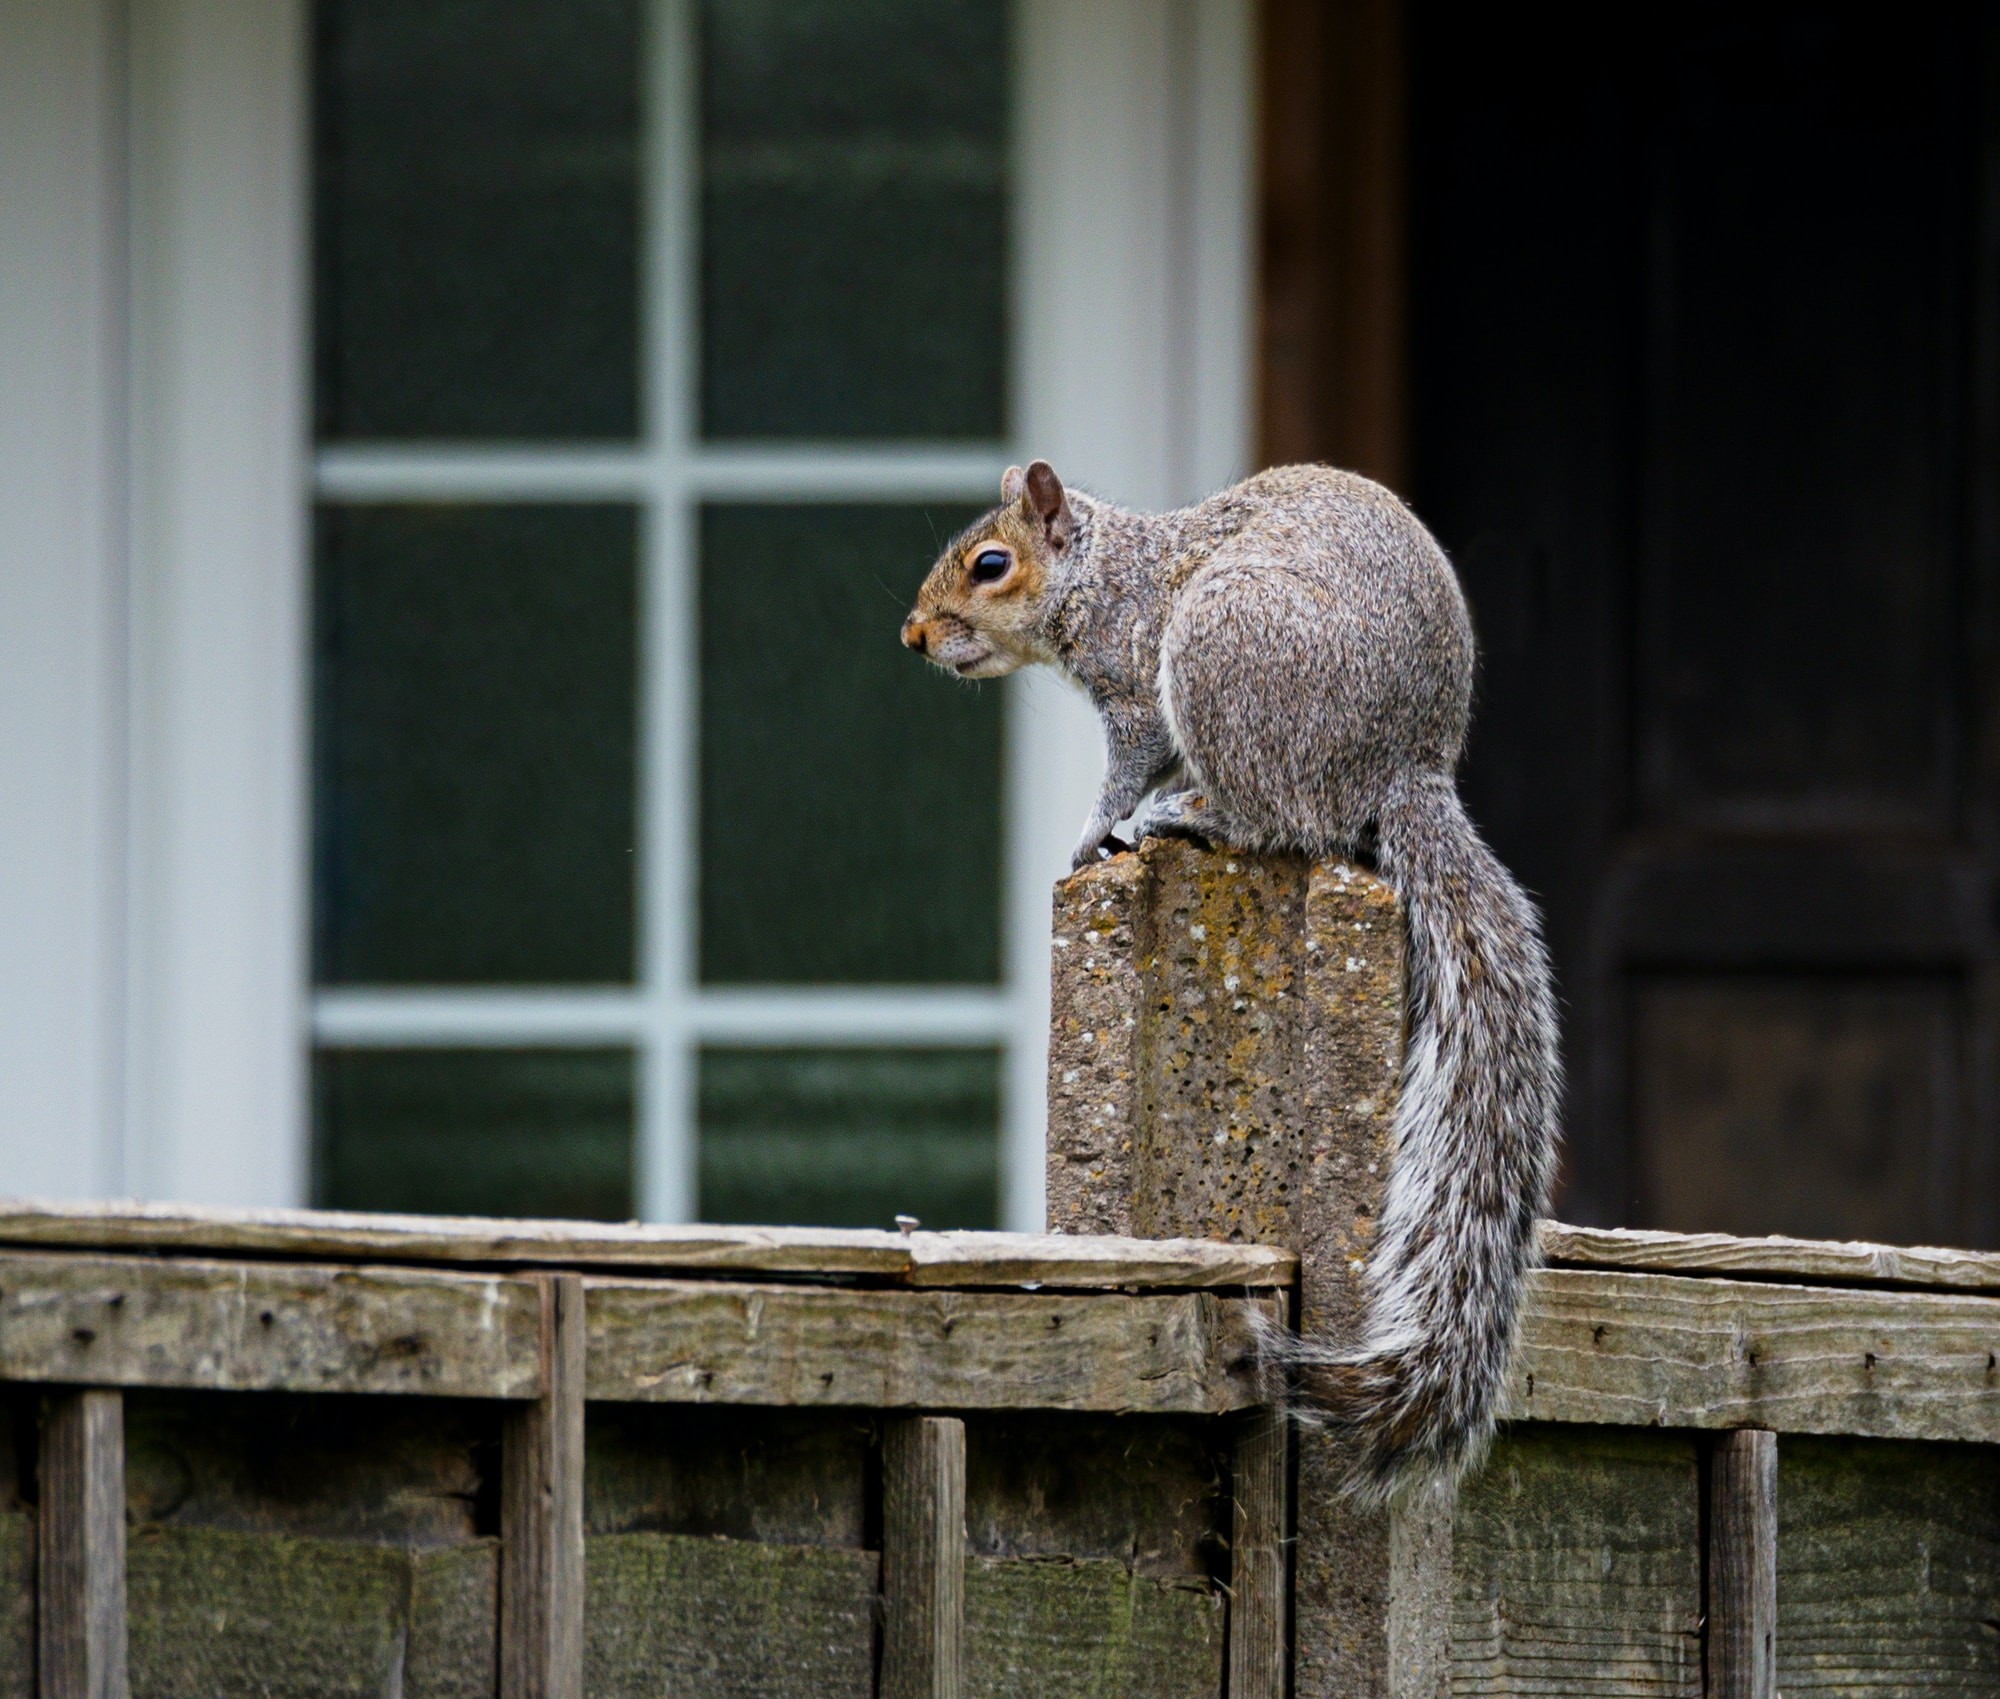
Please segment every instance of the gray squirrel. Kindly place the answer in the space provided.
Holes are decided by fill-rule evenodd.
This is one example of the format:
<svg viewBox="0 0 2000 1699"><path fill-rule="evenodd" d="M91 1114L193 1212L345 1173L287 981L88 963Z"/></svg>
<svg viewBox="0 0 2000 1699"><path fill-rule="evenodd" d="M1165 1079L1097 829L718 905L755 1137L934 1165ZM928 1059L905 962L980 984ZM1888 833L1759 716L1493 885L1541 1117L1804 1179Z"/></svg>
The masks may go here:
<svg viewBox="0 0 2000 1699"><path fill-rule="evenodd" d="M1121 845L1112 831L1130 815L1135 842L1149 835L1197 837L1219 847L1342 856L1368 851L1405 906L1410 934L1410 1022L1387 1199L1368 1271L1364 1336L1349 1348L1302 1340L1280 1348L1307 1405L1354 1438L1347 1490L1372 1501L1449 1486L1490 1438L1555 1160L1562 1089L1555 1001L1537 913L1465 815L1453 776L1468 726L1474 641L1459 581L1438 543L1394 494L1364 477L1318 465L1271 469L1180 511L1130 512L1064 486L1045 461L1006 471L1001 503L943 549L900 632L904 644L964 679L998 678L1032 662L1053 665L1085 687L1101 717L1109 754L1102 788L1072 860L1078 867Z"/></svg>

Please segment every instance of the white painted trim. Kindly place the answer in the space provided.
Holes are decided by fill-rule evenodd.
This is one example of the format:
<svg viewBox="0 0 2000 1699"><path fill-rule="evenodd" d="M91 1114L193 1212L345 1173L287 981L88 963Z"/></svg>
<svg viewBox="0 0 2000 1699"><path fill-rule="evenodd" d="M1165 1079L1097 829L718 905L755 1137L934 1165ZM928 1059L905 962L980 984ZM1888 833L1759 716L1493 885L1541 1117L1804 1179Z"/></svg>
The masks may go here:
<svg viewBox="0 0 2000 1699"><path fill-rule="evenodd" d="M698 657L694 514L682 499L676 475L694 435L692 350L696 333L697 85L694 0L653 0L648 22L644 231L645 427L655 469L643 532L642 771L639 818L642 893L640 979L655 1014L636 1058L641 1072L635 1146L635 1206L644 1220L671 1223L694 1219L698 1208L697 1083L689 1036L671 1016L695 974Z"/></svg>
<svg viewBox="0 0 2000 1699"><path fill-rule="evenodd" d="M307 1130L304 1049L307 913L306 7L303 0L131 0L131 679L130 964L125 1189L141 1197L248 1206L304 1202Z"/></svg>
<svg viewBox="0 0 2000 1699"><path fill-rule="evenodd" d="M123 162L121 9L110 0L0 0L0 875L0 1193L98 1197L122 1189L123 673Z"/></svg>
<svg viewBox="0 0 2000 1699"><path fill-rule="evenodd" d="M313 1036L319 1043L347 1046L503 1046L677 1043L812 1045L907 1043L923 1045L998 1043L1011 1037L1016 1018L1015 1002L1002 990L980 987L717 988L657 998L636 990L575 988L491 988L349 989L323 991L314 999Z"/></svg>
<svg viewBox="0 0 2000 1699"><path fill-rule="evenodd" d="M689 446L683 453L662 457L644 447L578 447L555 444L498 448L415 444L322 447L315 458L315 486L320 497L345 501L447 500L456 501L643 501L663 492L666 498L779 501L897 499L987 499L1007 462L1002 446L957 449L888 445Z"/></svg>
<svg viewBox="0 0 2000 1699"><path fill-rule="evenodd" d="M1015 371L1021 456L1043 455L1071 482L1132 506L1163 507L1192 499L1245 474L1250 460L1254 138L1252 0L1019 0L1016 247L1020 256ZM1044 672L1010 680L1008 702L1006 972L1018 1019L1004 1079L1003 1225L1037 1231L1043 1226L1050 895L1097 790L1103 751L1094 715L1083 696Z"/></svg>

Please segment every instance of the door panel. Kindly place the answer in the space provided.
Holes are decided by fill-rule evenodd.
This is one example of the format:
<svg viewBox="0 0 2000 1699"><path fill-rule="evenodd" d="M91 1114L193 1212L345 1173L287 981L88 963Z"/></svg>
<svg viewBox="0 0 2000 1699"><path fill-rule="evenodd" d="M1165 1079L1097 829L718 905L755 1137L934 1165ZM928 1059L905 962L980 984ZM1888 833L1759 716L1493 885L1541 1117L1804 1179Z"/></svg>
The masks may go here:
<svg viewBox="0 0 2000 1699"><path fill-rule="evenodd" d="M1687 1230L1868 1238L1893 1243L1926 1240L1949 1205L1944 1172L1956 1126L1962 1001L1955 983L1944 975L1907 982L1885 977L1723 976L1641 977L1633 988L1631 1011L1638 1201L1643 1216Z"/></svg>
<svg viewBox="0 0 2000 1699"><path fill-rule="evenodd" d="M1992 424L1995 51L1969 14L1936 8L1897 16L1819 5L1668 8L1618 42L1535 20L1417 4L1410 13L1413 499L1460 566L1481 635L1482 668L1465 780L1474 815L1545 907L1565 1005L1571 1085L1563 1212L1598 1222L1993 1243L1994 841Z"/></svg>

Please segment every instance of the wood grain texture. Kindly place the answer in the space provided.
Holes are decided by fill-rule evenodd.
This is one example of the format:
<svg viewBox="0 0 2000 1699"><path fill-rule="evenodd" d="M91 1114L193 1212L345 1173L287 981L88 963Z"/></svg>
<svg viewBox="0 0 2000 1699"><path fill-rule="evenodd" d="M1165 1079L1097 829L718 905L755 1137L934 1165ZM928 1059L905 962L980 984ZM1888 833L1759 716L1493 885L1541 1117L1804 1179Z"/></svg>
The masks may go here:
<svg viewBox="0 0 2000 1699"><path fill-rule="evenodd" d="M256 1695L263 1699L485 1699L494 1691L497 1551L489 1540L422 1554L369 1543L203 1529L141 1528L133 1537L130 1554L132 1690L143 1699L211 1699L218 1694Z"/></svg>
<svg viewBox="0 0 2000 1699"><path fill-rule="evenodd" d="M40 1461L38 1624L39 1693L46 1699L128 1699L126 1592L125 1466L122 1395L114 1391L92 1389L57 1393L43 1407Z"/></svg>
<svg viewBox="0 0 2000 1699"><path fill-rule="evenodd" d="M964 1689L966 1435L963 1422L951 1417L908 1416L889 1419L883 1433L882 1584L883 1627L879 1689L880 1699L961 1699Z"/></svg>
<svg viewBox="0 0 2000 1699"><path fill-rule="evenodd" d="M661 1694L716 1699L873 1699L877 1553L862 1551L640 1533L594 1537L586 1545L587 1591L585 1689L591 1699L657 1699Z"/></svg>
<svg viewBox="0 0 2000 1699"><path fill-rule="evenodd" d="M477 1458L494 1437L495 1411L473 1404L405 1397L329 1398L286 1393L253 1395L142 1388L125 1394L126 1487L129 1522L353 1539L426 1549L470 1541L478 1533L476 1509L484 1483Z"/></svg>
<svg viewBox="0 0 2000 1699"><path fill-rule="evenodd" d="M589 1411L586 1433L586 1535L651 1532L723 1537L788 1544L863 1547L872 1520L869 1483L876 1418L861 1412L688 1405L599 1404Z"/></svg>
<svg viewBox="0 0 2000 1699"><path fill-rule="evenodd" d="M1551 1269L1540 1272L1530 1291L1504 1413L1512 1419L1704 1428L1763 1427L1778 1431L2000 1442L2000 1300L1963 1294L1802 1287L1722 1279Z"/></svg>
<svg viewBox="0 0 2000 1699"><path fill-rule="evenodd" d="M0 1510L0 1699L35 1699L35 1621L36 1592L34 1518L22 1509Z"/></svg>
<svg viewBox="0 0 2000 1699"><path fill-rule="evenodd" d="M0 1379L82 1384L518 1398L532 1396L538 1387L535 1293L518 1279L458 1272L173 1260L74 1253L0 1253Z"/></svg>
<svg viewBox="0 0 2000 1699"><path fill-rule="evenodd" d="M1716 1437L1709 1457L1707 1582L1708 1614L1706 1653L1707 1699L1775 1699L1774 1666L1777 1607L1777 1435L1763 1430L1734 1430Z"/></svg>
<svg viewBox="0 0 2000 1699"><path fill-rule="evenodd" d="M1694 1442L1684 1436L1528 1426L1501 1435L1483 1468L1462 1486L1457 1510L1450 1649L1452 1694L1459 1699L1533 1694L1554 1699L1607 1699L1654 1694L1694 1699L1702 1693L1698 1462Z"/></svg>
<svg viewBox="0 0 2000 1699"><path fill-rule="evenodd" d="M1539 1224L1543 1260L1554 1266L1767 1279L1833 1285L1876 1285L2000 1293L2000 1253L1777 1237L1734 1237L1720 1233L1686 1234L1651 1230L1582 1228L1547 1220Z"/></svg>
<svg viewBox="0 0 2000 1699"><path fill-rule="evenodd" d="M972 1559L966 1575L966 1654L968 1699L1212 1699L1222 1691L1225 1634L1223 1600L1205 1584L1139 1578L1114 1561L1041 1562Z"/></svg>
<svg viewBox="0 0 2000 1699"><path fill-rule="evenodd" d="M582 1699L584 1587L584 1432L586 1300L580 1275L546 1274L533 1277L539 1304L542 1397L507 1411L502 1435L500 1667L500 1699Z"/></svg>
<svg viewBox="0 0 2000 1699"><path fill-rule="evenodd" d="M1239 1418L1232 1458L1227 1691L1229 1699L1284 1699L1289 1671L1288 1500L1290 1437L1286 1420L1260 1411Z"/></svg>
<svg viewBox="0 0 2000 1699"><path fill-rule="evenodd" d="M1226 1557L1229 1510L1223 1496L1230 1436L1221 1425L1196 1417L1116 1416L1092 1413L974 1413L967 1418L968 1468L967 1505L968 1550L974 1555L999 1558L1114 1558L1142 1577L1209 1580Z"/></svg>
<svg viewBox="0 0 2000 1699"><path fill-rule="evenodd" d="M1102 1239L1092 1242L1046 1235L738 1226L678 1226L367 1214L335 1211L229 1209L127 1202L59 1204L0 1199L0 1245L270 1256L315 1260L609 1268L697 1273L832 1275L918 1285L974 1286L1037 1283L1050 1286L1275 1287L1290 1284L1297 1261L1287 1250L1189 1240Z"/></svg>
<svg viewBox="0 0 2000 1699"><path fill-rule="evenodd" d="M1011 1408L1219 1413L1256 1402L1246 1343L1250 1299L1222 1299L1206 1292L1148 1296L856 1291L741 1284L589 1280L587 1384L592 1399L946 1409Z"/></svg>
<svg viewBox="0 0 2000 1699"><path fill-rule="evenodd" d="M2000 1456L1992 1448L1815 1438L1785 1438L1779 1448L1777 1690L1788 1699L1865 1695L1872 1699L1989 1699L2000 1693Z"/></svg>

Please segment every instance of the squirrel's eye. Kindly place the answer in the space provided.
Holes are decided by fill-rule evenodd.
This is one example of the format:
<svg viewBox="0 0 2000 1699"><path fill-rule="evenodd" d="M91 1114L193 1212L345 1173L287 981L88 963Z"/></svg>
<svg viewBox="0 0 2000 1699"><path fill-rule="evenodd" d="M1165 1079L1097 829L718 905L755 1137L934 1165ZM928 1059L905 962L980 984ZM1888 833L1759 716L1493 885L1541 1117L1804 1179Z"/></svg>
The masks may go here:
<svg viewBox="0 0 2000 1699"><path fill-rule="evenodd" d="M1011 564L1010 556L1004 551L997 549L987 549L978 553L971 562L970 577L975 583L992 583L1005 576Z"/></svg>

